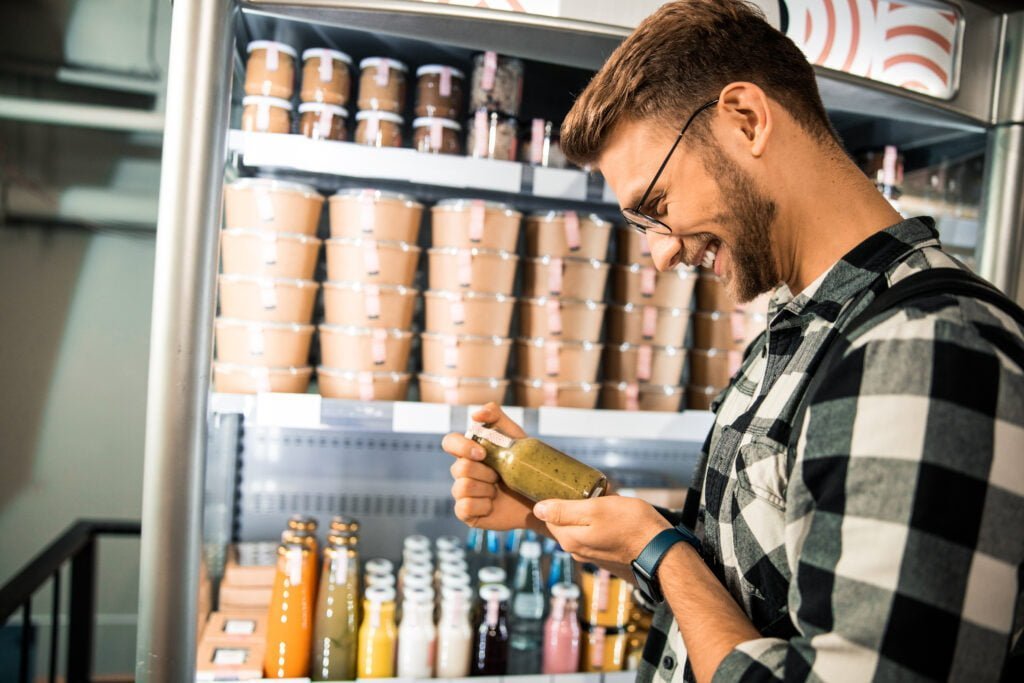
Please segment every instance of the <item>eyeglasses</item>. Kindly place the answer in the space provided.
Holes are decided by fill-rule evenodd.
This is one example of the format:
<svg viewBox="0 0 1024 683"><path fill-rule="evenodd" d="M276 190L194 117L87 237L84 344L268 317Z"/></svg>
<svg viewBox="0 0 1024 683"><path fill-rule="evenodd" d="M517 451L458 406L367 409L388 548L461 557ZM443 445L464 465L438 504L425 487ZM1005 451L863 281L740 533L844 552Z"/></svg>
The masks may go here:
<svg viewBox="0 0 1024 683"><path fill-rule="evenodd" d="M695 118L702 112L717 104L719 100L716 98L699 107L687 120L665 158L645 191L639 200L635 208L627 208L622 210L622 214L630 226L642 234L649 232L657 234L668 235L672 233L671 228L663 222L644 213L641 209L646 202L655 185L684 134Z"/></svg>

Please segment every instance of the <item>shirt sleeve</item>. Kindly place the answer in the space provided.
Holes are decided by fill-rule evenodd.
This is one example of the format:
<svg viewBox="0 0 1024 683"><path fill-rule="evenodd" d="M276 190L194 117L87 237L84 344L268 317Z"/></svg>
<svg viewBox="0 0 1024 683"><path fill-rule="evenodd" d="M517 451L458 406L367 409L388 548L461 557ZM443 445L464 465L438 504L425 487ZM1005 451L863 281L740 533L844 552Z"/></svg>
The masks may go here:
<svg viewBox="0 0 1024 683"><path fill-rule="evenodd" d="M981 331L930 317L915 320L899 314L900 321L883 323L855 342L812 398L786 494L786 553L792 576L788 598L789 615L799 635L788 640L765 638L740 644L722 661L714 681L789 680L998 680L1020 612L1018 579L1024 559L1024 416L1024 392L1020 362L1024 355L1018 334L1003 354Z"/></svg>

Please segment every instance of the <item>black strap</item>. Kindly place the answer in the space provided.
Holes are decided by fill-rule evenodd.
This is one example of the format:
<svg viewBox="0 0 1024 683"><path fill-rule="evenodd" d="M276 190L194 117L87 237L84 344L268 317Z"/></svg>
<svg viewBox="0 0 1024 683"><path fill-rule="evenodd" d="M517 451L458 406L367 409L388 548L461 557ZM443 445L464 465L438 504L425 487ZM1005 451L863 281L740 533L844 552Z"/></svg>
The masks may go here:
<svg viewBox="0 0 1024 683"><path fill-rule="evenodd" d="M910 301L928 296L943 295L964 296L992 304L1014 319L1018 324L1024 327L1024 310L986 281L970 272L954 268L934 268L915 273L879 293L865 309L836 335L827 347L799 404L791 425L788 469L792 470L797 444L811 399L818 391L832 367L843 355L849 347L851 338L864 331L882 314L902 306Z"/></svg>

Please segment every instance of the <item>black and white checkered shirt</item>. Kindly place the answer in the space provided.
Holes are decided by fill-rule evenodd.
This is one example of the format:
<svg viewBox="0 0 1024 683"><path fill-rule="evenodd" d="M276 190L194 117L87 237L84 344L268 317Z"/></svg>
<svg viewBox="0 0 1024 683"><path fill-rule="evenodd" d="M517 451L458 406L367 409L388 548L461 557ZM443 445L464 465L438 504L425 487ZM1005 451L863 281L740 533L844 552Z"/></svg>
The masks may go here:
<svg viewBox="0 0 1024 683"><path fill-rule="evenodd" d="M787 462L793 415L828 340L871 301L878 290L925 268L963 267L942 250L930 218L906 220L866 239L795 298L784 284L772 298L767 332L754 342L732 385L715 400L716 421L704 447L689 495L701 503L693 519L681 519L704 539L704 559L764 637L738 645L721 663L714 680L997 680L1013 633L1022 628L1021 571L1024 554L1024 333L1003 311L977 300L944 295L921 299L886 314L853 342L812 401L789 468ZM693 680L680 633L666 604L656 614L637 680Z"/></svg>

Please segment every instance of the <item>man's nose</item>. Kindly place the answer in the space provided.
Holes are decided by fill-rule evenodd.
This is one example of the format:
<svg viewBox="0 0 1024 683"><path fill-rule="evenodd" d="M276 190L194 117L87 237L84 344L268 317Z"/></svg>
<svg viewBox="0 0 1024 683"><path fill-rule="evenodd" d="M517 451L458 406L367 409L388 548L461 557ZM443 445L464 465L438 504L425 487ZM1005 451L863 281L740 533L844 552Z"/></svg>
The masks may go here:
<svg viewBox="0 0 1024 683"><path fill-rule="evenodd" d="M677 263L681 246L681 240L671 235L665 235L648 232L646 235L654 265L660 271L667 271L672 269Z"/></svg>

